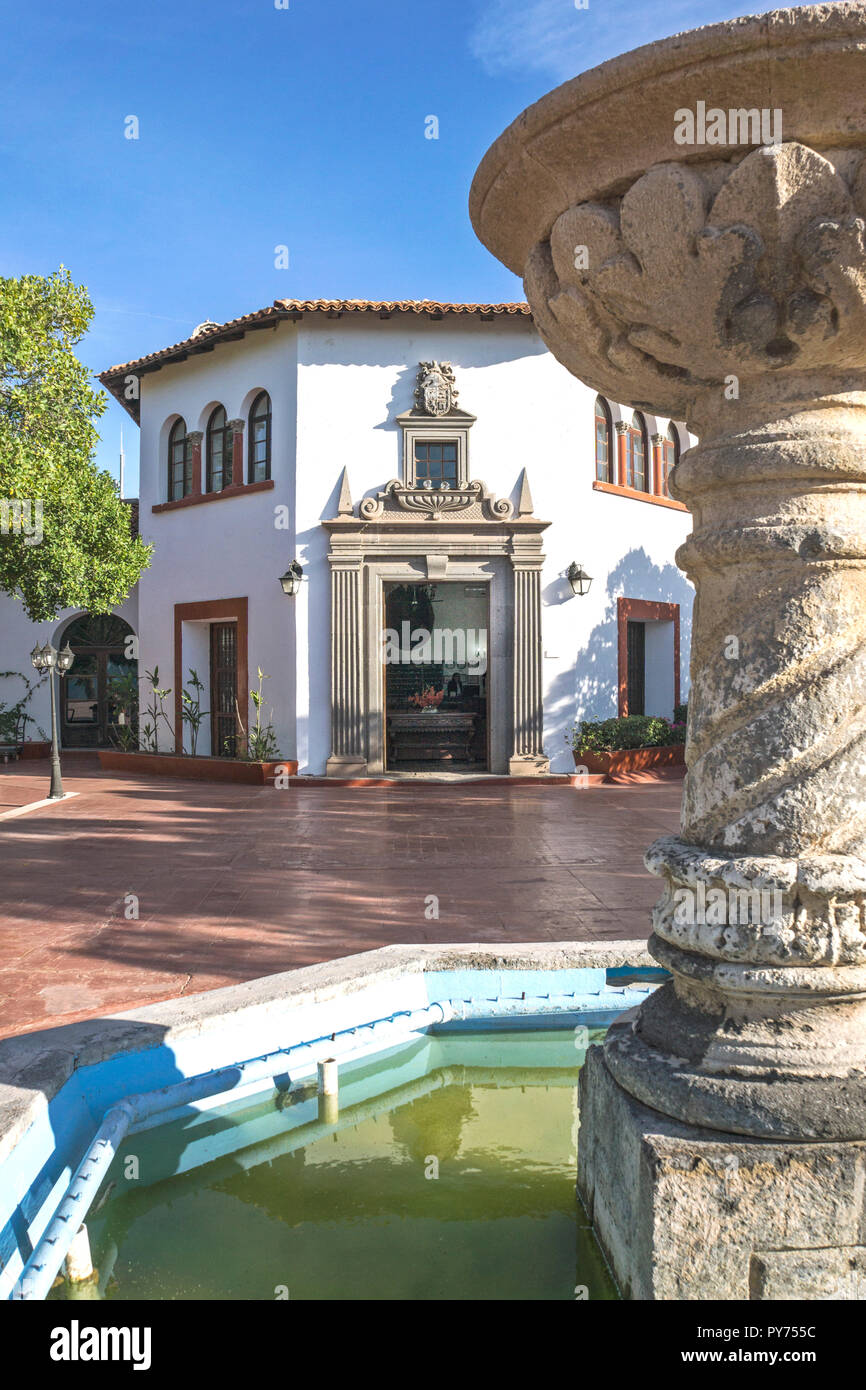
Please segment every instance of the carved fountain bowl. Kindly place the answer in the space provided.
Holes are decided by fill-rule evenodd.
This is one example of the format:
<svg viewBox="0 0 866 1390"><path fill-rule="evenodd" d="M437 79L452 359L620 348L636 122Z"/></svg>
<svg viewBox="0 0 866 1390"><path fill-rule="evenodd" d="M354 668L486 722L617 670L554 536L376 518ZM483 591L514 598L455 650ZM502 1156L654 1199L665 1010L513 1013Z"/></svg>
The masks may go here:
<svg viewBox="0 0 866 1390"><path fill-rule="evenodd" d="M794 394L809 396L809 378L832 371L837 392L866 390L866 248L866 5L839 4L778 11L695 30L623 55L560 86L522 114L491 147L476 173L469 202L473 226L484 243L523 279L538 329L553 353L580 379L618 401L688 419L696 418L695 406L728 377L795 379ZM693 113L692 131L682 113ZM761 116L760 130L748 113Z"/></svg>

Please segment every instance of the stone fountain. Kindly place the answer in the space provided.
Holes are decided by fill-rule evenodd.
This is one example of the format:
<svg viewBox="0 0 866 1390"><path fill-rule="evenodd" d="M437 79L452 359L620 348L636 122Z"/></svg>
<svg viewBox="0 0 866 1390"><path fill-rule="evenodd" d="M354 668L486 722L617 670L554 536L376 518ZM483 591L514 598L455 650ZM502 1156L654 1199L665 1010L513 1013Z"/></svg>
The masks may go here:
<svg viewBox="0 0 866 1390"><path fill-rule="evenodd" d="M591 1052L583 1076L579 1191L623 1292L634 1298L866 1298L866 290L866 5L844 3L783 10L700 29L626 54L564 84L523 113L486 154L473 182L470 209L477 235L523 280L538 330L555 356L580 379L616 401L686 420L701 442L681 457L670 489L692 512L694 528L676 558L696 586L682 833L652 845L646 863L664 881L649 947L673 978Z"/></svg>

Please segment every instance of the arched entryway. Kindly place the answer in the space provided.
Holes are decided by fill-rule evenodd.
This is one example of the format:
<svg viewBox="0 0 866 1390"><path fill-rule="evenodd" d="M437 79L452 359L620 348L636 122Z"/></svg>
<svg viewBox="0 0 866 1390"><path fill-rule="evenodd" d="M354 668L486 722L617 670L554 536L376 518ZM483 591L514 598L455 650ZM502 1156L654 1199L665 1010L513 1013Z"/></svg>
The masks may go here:
<svg viewBox="0 0 866 1390"><path fill-rule="evenodd" d="M60 732L62 745L67 748L96 748L117 744L117 723L123 719L114 682L130 678L137 680L134 631L125 620L115 615L84 614L72 621L62 634L61 644L69 643L75 657L71 670L60 679Z"/></svg>

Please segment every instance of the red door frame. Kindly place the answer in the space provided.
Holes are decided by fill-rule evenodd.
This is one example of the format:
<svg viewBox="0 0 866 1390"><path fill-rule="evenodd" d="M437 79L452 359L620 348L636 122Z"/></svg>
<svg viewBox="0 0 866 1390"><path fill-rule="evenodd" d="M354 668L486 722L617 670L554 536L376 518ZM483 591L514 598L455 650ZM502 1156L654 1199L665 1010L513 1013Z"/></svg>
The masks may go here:
<svg viewBox="0 0 866 1390"><path fill-rule="evenodd" d="M618 645L618 713L620 717L628 715L628 681L627 634L629 621L661 621L674 622L674 706L680 704L680 606L676 603L666 603L619 597L617 603Z"/></svg>
<svg viewBox="0 0 866 1390"><path fill-rule="evenodd" d="M248 598L236 598L179 604L174 604L174 688L175 746L177 755L183 753L182 692L184 682L182 633L184 621L237 621L237 694L238 706L244 717L248 716Z"/></svg>

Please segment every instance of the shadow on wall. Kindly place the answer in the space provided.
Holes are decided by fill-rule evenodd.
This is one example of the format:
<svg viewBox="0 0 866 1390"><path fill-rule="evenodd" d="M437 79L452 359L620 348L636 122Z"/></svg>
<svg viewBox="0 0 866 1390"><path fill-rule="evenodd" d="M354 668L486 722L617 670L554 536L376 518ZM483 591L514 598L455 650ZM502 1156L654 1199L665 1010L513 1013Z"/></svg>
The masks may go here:
<svg viewBox="0 0 866 1390"><path fill-rule="evenodd" d="M547 691L545 699L545 749L555 770L570 770L571 756L565 740L568 730L577 721L616 717L618 706L618 643L617 598L626 597L656 602L677 603L680 607L680 668L681 700L687 699L694 588L674 563L657 566L641 548L627 553L608 575L603 619L593 628L586 644L578 653L574 667L558 676ZM555 582L544 595L546 603L559 601ZM672 717L672 711L665 711L666 717Z"/></svg>

